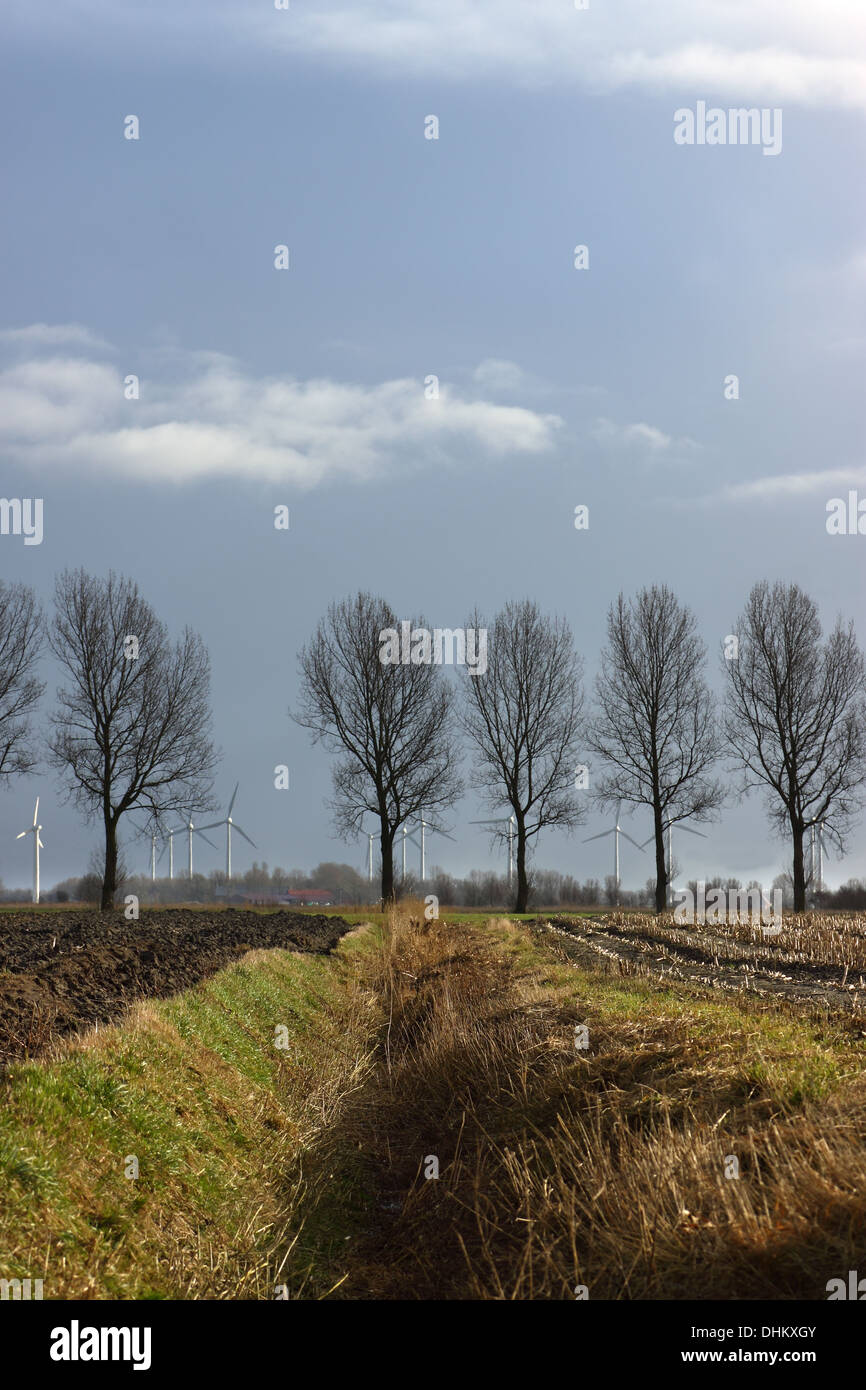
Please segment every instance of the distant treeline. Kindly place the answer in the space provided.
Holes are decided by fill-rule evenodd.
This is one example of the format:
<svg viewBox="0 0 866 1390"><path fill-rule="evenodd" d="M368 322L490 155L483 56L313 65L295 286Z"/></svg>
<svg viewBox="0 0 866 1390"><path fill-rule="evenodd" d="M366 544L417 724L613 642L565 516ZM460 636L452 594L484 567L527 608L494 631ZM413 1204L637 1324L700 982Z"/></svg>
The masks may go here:
<svg viewBox="0 0 866 1390"><path fill-rule="evenodd" d="M263 900L280 897L290 890L327 890L334 905L371 904L379 902L379 888L350 865L325 860L308 873L299 869L288 871L257 863L227 884L224 873L152 879L148 876L123 874L122 893L136 895L142 903L225 902L227 895L241 894ZM583 881L555 870L535 870L530 877L530 907L541 911L616 905L651 910L655 903L655 881L651 878L638 890L617 889L613 876ZM477 869L461 879L435 867L424 884L413 873L397 881L398 898L436 895L441 906L511 910L515 893L506 875ZM103 878L93 871L67 879L43 896L46 902L98 902ZM836 890L809 894L809 906L838 910L866 908L866 880L851 879ZM738 878L707 877L704 889L740 890L763 886L752 880L745 886ZM784 909L790 910L794 904L792 875L780 872L770 887L782 889ZM0 901L25 900L26 893L0 890ZM696 894L698 880L690 880L685 886Z"/></svg>
<svg viewBox="0 0 866 1390"><path fill-rule="evenodd" d="M122 895L135 894L142 903L221 902L228 896L240 894L262 899L278 897L290 890L321 889L330 891L336 904L373 902L378 899L378 885L370 883L351 865L323 861L310 872L297 869L288 871L278 866L271 870L266 863L254 863L247 872L234 875L229 883L221 870L192 876L177 874L172 878L129 873L121 860L118 866L119 877L118 894ZM95 902L100 900L103 878L97 869L93 868L84 875L63 880L51 893L43 895L45 900Z"/></svg>

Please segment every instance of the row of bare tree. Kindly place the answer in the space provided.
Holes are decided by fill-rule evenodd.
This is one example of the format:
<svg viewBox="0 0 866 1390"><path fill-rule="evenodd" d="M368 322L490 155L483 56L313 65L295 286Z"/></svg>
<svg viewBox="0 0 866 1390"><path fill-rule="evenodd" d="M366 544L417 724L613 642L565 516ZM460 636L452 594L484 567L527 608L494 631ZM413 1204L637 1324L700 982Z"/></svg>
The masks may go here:
<svg viewBox="0 0 866 1390"><path fill-rule="evenodd" d="M332 604L300 656L301 703L293 718L335 754L332 807L339 832L347 839L358 835L368 814L379 827L382 901L394 898L394 841L401 826L422 816L431 822L462 794L460 731L471 749L470 782L492 812L513 814L516 841L517 911L526 910L529 888L528 853L545 827L573 828L585 818L588 802L579 771L588 755L600 760L589 794L603 807L623 802L652 810L656 854L655 905L662 912L668 902L667 825L688 819L706 821L717 814L729 790L764 789L770 821L793 845L794 910L806 909L804 839L811 826L823 826L841 848L863 802L866 771L866 666L851 624L839 619L825 639L815 602L796 584L755 584L722 659L727 697L720 709L706 680L707 654L693 614L666 586L652 585L628 600L622 593L609 611L593 709L586 713L581 661L568 622L545 614L530 600L507 603L490 624L476 611L466 628L488 629L488 666L483 676L462 668L459 687L443 678L442 667L423 661L391 664L380 660L381 634L399 625L386 601L365 592ZM411 626L427 628L420 616Z"/></svg>
<svg viewBox="0 0 866 1390"><path fill-rule="evenodd" d="M512 813L516 840L517 910L525 910L529 892L528 855L545 827L575 828L588 810L579 772L587 755L601 760L590 793L600 803L650 807L655 829L657 910L664 910L668 895L665 833L668 823L715 816L727 792L716 771L725 758L739 773L739 791L762 786L774 827L791 839L795 910L806 909L805 837L811 826L822 826L841 849L863 801L866 766L866 667L851 625L839 619L825 639L815 603L795 583L754 586L735 630L738 650L723 661L728 696L720 712L706 680L707 654L692 613L664 585L646 588L610 608L593 710L585 714L581 663L568 622L545 615L529 600L506 604L489 627L487 671L463 674L458 688L431 662L382 663L380 635L398 624L386 601L363 592L332 605L300 655L301 700L294 718L335 753L333 807L339 833L353 839L371 814L380 829L383 901L394 898L394 841L401 826L423 816L432 822L462 795L460 730L472 749L470 782L492 812ZM117 886L118 832L122 816L138 808L154 827L187 808L210 809L216 754L210 735L210 667L204 643L188 628L175 643L132 580L110 574L103 580L76 569L58 576L47 641L64 674L47 739L48 758L87 817L102 820L105 838L102 908L112 906ZM44 688L36 674L44 622L33 594L26 586L0 584L0 779L32 770L37 760L31 720ZM466 624L477 631L489 626L476 611Z"/></svg>

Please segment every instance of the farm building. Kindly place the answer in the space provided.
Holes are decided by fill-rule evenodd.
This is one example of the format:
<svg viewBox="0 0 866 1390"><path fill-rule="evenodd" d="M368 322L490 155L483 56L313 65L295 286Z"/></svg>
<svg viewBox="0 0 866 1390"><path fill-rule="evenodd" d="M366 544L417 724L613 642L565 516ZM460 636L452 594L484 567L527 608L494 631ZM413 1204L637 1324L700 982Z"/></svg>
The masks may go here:
<svg viewBox="0 0 866 1390"><path fill-rule="evenodd" d="M331 890L319 889L302 889L298 890L287 890L276 899L282 904L296 906L330 906L333 902L333 894Z"/></svg>
<svg viewBox="0 0 866 1390"><path fill-rule="evenodd" d="M331 890L315 889L286 890L281 893L238 891L227 892L218 889L216 895L230 905L239 906L261 905L294 907L307 906L329 906L333 904L333 894Z"/></svg>

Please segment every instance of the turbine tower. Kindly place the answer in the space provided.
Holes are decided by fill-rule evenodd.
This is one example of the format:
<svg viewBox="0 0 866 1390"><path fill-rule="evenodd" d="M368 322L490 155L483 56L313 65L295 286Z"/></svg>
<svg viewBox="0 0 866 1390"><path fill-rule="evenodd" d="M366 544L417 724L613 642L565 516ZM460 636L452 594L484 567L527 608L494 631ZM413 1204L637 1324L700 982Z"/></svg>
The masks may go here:
<svg viewBox="0 0 866 1390"><path fill-rule="evenodd" d="M199 829L194 825L191 811L189 817L187 824L176 828L168 834L172 836L182 830L186 832L188 839L188 876L191 881L193 875L193 835L198 833L207 844L216 849L218 847L204 834L202 829Z"/></svg>
<svg viewBox="0 0 866 1390"><path fill-rule="evenodd" d="M169 881L173 880L174 857L173 842L174 836L180 834L188 828L184 825L169 829L165 835L165 843L159 857L161 859L167 845L169 852Z"/></svg>
<svg viewBox="0 0 866 1390"><path fill-rule="evenodd" d="M197 832L201 834L207 829L218 828L225 825L226 829L226 873L228 881L232 878L231 857L231 837L233 829L251 844L254 848L258 848L250 837L232 819L232 812L239 786L237 782L228 807L226 817L221 820L202 827Z"/></svg>
<svg viewBox="0 0 866 1390"><path fill-rule="evenodd" d="M135 821L131 821L133 827L143 836L148 834L151 842L151 880L155 882L155 869L157 860L156 851L156 847L158 836L156 830L148 832L141 827L137 825Z"/></svg>
<svg viewBox="0 0 866 1390"><path fill-rule="evenodd" d="M482 825L494 830L496 834L502 838L506 838L506 833L498 828L507 825L508 857L508 884L511 889L513 882L513 843L516 818L513 812L508 818L474 821L469 823L476 825Z"/></svg>
<svg viewBox="0 0 866 1390"><path fill-rule="evenodd" d="M673 862L673 852L672 829L674 822L669 816L666 821L668 845L667 854L667 905L669 905L672 889ZM679 822L680 829L700 838L707 838L707 836ZM644 848L655 840L654 834L640 848Z"/></svg>
<svg viewBox="0 0 866 1390"><path fill-rule="evenodd" d="M810 877L816 884L816 890L819 895L824 892L824 859L825 853L829 858L829 851L826 846L825 831L825 823L822 819L821 823L813 824L811 828L810 863ZM817 852L817 880L815 874L815 870L816 850Z"/></svg>
<svg viewBox="0 0 866 1390"><path fill-rule="evenodd" d="M161 860L167 846L169 853L169 880L173 881L173 841L174 835L182 830L182 827L177 827L166 832L165 841L157 861Z"/></svg>
<svg viewBox="0 0 866 1390"><path fill-rule="evenodd" d="M365 832L368 839L368 882L373 883L373 843L375 836L375 832Z"/></svg>
<svg viewBox="0 0 866 1390"><path fill-rule="evenodd" d="M420 826L420 841L411 834L407 835L409 839L420 851L420 880L422 884L426 881L426 835L427 831L444 837L454 841L454 837L432 823L425 820L422 813L414 823Z"/></svg>
<svg viewBox="0 0 866 1390"><path fill-rule="evenodd" d="M34 874L33 903L38 904L40 900L40 865L39 852L44 846L41 840L41 826L38 822L38 812L39 798L37 797L35 806L33 824L17 836L18 840L29 834L34 834Z"/></svg>
<svg viewBox="0 0 866 1390"><path fill-rule="evenodd" d="M619 823L621 800L617 802L614 828L584 839L583 843L587 843L604 838L610 835L614 835L614 872L616 896L619 900L620 884L620 854L619 839L620 835L624 836L634 847L643 852L643 847L636 842L627 832L622 829Z"/></svg>

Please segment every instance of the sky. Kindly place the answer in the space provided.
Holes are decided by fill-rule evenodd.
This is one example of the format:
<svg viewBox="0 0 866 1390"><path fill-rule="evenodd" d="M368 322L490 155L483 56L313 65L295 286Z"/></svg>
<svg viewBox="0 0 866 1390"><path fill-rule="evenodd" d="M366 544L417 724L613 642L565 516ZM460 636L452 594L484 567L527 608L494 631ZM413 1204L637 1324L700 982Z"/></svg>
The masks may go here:
<svg viewBox="0 0 866 1390"><path fill-rule="evenodd" d="M55 574L68 566L129 574L175 635L189 623L210 649L220 805L240 781L235 817L258 846L233 845L237 871L257 859L292 870L334 858L363 868L366 843L336 840L329 813L330 759L287 714L298 702L297 654L331 601L365 588L384 595L402 618L423 612L430 626L454 627L524 595L569 620L592 687L609 603L650 583L667 583L693 610L710 653L709 681L721 691L718 650L758 579L797 581L817 602L826 626L842 612L866 645L862 581L866 536L827 534L827 501L866 489L862 376L866 290L862 121L866 107L866 12L859 0L719 0L592 0L585 10L560 0L403 1L146 4L72 0L52 11L13 0L0 24L0 118L5 216L0 231L0 492L44 501L43 543L0 535L0 577L31 583L49 612ZM61 776L46 767L0 792L0 877L8 887L30 882L29 842L15 842L40 796L44 884L84 871L99 834L65 798ZM791 856L771 832L760 795L739 801L729 772L730 800L706 843L681 835L674 851L685 878L720 873L770 881ZM765 109L782 139L774 154L762 143L676 143L677 111ZM573 836L543 835L535 863L586 878L612 872L612 842L581 843L613 820L594 811ZM469 793L445 822L458 841L429 844L429 859L456 874L505 862L473 821L485 810ZM830 885L866 872L862 825L825 871ZM637 888L652 874L652 857L623 846L623 885ZM52 708L59 673L45 657L41 726ZM622 821L639 842L652 832L647 811ZM202 846L195 867L221 868L221 855ZM138 841L126 857L143 871L150 847ZM274 789L275 765L290 767L290 789ZM276 506L290 507L289 531L274 529ZM589 507L589 529L574 528L577 505ZM288 247L288 269L276 269L277 246Z"/></svg>

